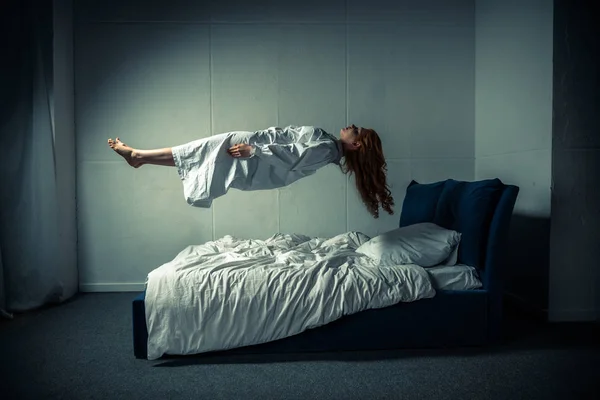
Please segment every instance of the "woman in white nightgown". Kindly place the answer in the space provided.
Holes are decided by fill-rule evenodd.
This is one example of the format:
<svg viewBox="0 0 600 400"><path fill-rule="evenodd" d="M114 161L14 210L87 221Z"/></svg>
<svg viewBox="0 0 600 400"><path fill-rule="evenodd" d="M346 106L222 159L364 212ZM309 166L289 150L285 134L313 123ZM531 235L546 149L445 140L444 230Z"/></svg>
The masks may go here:
<svg viewBox="0 0 600 400"><path fill-rule="evenodd" d="M313 174L320 168L331 163L339 165L344 173L354 174L357 188L368 210L377 219L380 207L392 215L393 199L386 181L386 164L379 135L373 130L352 125L341 129L339 139L319 128L311 126L289 126L285 128L273 127L258 131L235 131L212 136L174 147L152 150L141 150L130 147L117 138L108 140L109 146L125 159L134 168L147 164L176 167L183 184L185 198L190 205L207 208L211 206L213 200L226 194L230 188L248 191L280 188Z"/></svg>

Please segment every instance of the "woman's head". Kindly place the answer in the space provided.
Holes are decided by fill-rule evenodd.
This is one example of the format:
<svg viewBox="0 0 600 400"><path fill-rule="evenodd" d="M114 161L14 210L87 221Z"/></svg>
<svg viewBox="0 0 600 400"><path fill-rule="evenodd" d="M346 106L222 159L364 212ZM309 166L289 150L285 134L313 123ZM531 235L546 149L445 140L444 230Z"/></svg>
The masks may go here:
<svg viewBox="0 0 600 400"><path fill-rule="evenodd" d="M352 125L340 130L340 139L344 148L344 160L342 167L344 173L354 174L357 188L366 207L375 218L379 218L379 209L380 207L392 215L394 202L386 180L387 166L383 152L380 138L373 129L361 128Z"/></svg>

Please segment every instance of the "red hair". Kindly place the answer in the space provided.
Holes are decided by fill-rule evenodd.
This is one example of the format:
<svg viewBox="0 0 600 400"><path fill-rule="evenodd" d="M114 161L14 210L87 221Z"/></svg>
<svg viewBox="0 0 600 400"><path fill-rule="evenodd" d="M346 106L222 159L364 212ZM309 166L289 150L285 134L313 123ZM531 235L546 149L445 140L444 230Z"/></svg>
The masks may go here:
<svg viewBox="0 0 600 400"><path fill-rule="evenodd" d="M379 218L379 211L380 207L393 216L393 211L394 201L386 180L387 168L387 164L383 153L381 141L376 131L371 129L361 128L356 139L360 146L357 150L346 151L344 155L344 160L342 164L342 171L347 174L354 174L355 178L356 187L362 199L370 214L375 218Z"/></svg>

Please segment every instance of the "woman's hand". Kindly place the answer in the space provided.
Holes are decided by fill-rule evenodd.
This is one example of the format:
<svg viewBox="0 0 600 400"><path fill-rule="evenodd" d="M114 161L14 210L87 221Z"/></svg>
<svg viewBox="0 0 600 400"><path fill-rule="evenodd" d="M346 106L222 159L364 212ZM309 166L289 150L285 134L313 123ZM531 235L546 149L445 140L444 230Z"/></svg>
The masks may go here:
<svg viewBox="0 0 600 400"><path fill-rule="evenodd" d="M233 146L228 149L228 152L232 157L237 158L245 158L250 157L253 148L251 145L245 144L238 144Z"/></svg>

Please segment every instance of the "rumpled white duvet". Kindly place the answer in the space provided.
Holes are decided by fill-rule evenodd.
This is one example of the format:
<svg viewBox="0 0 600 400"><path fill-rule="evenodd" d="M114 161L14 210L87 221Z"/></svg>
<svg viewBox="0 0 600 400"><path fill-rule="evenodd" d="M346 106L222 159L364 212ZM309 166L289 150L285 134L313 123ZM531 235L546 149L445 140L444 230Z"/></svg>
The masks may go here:
<svg viewBox="0 0 600 400"><path fill-rule="evenodd" d="M277 234L266 240L243 240L228 236L200 245L188 246L172 260L149 273L147 282L145 304L148 333L148 359L153 360L167 354L178 355L201 353L263 343L291 336L363 310L386 307L401 302L410 302L435 296L435 291L427 272L417 265L378 266L370 258L354 251L362 244L369 240L368 236L355 232L348 232L329 239L308 237L301 235Z"/></svg>

